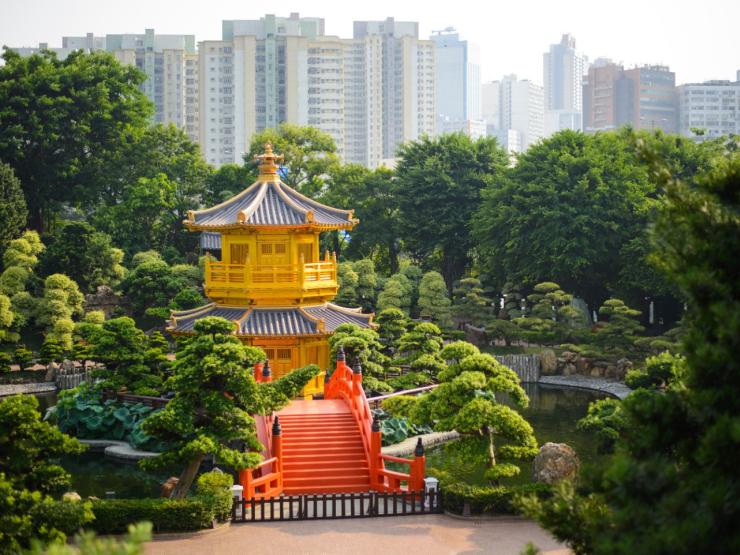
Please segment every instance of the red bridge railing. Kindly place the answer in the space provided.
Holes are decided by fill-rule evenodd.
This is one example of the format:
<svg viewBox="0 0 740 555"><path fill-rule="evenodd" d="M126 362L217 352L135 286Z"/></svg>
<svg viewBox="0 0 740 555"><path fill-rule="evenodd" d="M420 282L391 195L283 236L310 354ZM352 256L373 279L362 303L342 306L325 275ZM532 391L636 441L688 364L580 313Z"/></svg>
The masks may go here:
<svg viewBox="0 0 740 555"><path fill-rule="evenodd" d="M359 363L354 370L346 364L343 350L337 353L336 368L330 379L325 381L324 392L324 399L342 399L347 403L359 427L370 471L370 487L377 491L420 491L424 489L425 462L424 450L420 437L416 447L414 459L406 459L382 454L381 448L382 442L379 422L373 419L370 405L362 387L362 374ZM408 472L398 472L385 468L385 462L409 465Z"/></svg>

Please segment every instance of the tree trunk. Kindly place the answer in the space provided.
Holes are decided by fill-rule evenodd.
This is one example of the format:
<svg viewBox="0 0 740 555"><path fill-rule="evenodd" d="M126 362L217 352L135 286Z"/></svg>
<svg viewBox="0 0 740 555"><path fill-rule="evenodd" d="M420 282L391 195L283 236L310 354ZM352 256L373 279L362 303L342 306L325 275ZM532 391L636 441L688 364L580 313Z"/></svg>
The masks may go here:
<svg viewBox="0 0 740 555"><path fill-rule="evenodd" d="M399 267L399 263L398 259L399 251L398 245L396 243L396 238L388 242L390 273L392 275L398 273Z"/></svg>
<svg viewBox="0 0 740 555"><path fill-rule="evenodd" d="M488 432L489 444L488 448L489 454L489 468L493 468L496 464L496 459L495 455L493 431L489 428Z"/></svg>
<svg viewBox="0 0 740 555"><path fill-rule="evenodd" d="M189 491L196 476L202 461L205 458L204 455L200 455L189 461L179 477L178 483L173 490L170 496L171 499L181 499L185 497Z"/></svg>

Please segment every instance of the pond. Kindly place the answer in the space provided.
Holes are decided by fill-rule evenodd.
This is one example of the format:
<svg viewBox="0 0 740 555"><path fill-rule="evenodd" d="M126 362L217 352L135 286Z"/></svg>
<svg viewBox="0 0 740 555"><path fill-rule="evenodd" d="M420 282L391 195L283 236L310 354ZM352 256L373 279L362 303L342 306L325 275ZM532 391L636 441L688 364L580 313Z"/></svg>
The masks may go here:
<svg viewBox="0 0 740 555"><path fill-rule="evenodd" d="M530 406L521 413L533 426L539 445L547 442L566 443L575 450L583 464L590 464L598 461L601 457L596 451L595 441L591 434L576 429L577 421L585 416L590 402L608 397L602 393L572 388L564 388L531 383L523 385L530 399ZM487 460L487 441L483 439L463 439L429 449L426 454L427 467L447 471L469 483L478 484L488 484L483 476ZM518 463L521 471L517 477L501 481L510 484L531 482L532 468L532 461Z"/></svg>
<svg viewBox="0 0 740 555"><path fill-rule="evenodd" d="M601 458L596 452L595 442L590 434L576 429L576 422L585 415L590 402L605 398L605 394L584 390L535 384L523 384L530 399L530 406L522 413L532 425L540 445L549 441L568 444L576 451L583 463L592 463ZM107 491L114 491L117 498L136 498L158 496L160 484L170 476L177 475L177 469L153 473L141 470L138 466L108 459L101 453L86 453L80 456L65 458L60 464L72 474L72 489L84 497L89 496L105 497ZM484 441L470 440L461 440L427 450L427 466L452 472L467 482L484 484L485 456L487 445ZM506 483L523 483L531 480L531 462L520 463L521 474ZM56 393L37 395L42 413L56 402Z"/></svg>

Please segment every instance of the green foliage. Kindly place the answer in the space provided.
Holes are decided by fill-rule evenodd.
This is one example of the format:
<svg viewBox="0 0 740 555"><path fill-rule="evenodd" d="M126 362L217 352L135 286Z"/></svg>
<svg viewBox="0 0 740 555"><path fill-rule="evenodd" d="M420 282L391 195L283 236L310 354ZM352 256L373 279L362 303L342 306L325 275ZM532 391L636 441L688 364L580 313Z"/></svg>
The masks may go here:
<svg viewBox="0 0 740 555"><path fill-rule="evenodd" d="M552 487L546 484L534 483L517 486L476 486L457 481L443 480L441 489L442 495L442 502L445 508L453 513L462 514L466 503L472 514L516 514L520 513L515 500L521 495L530 494L545 498L549 496Z"/></svg>
<svg viewBox="0 0 740 555"><path fill-rule="evenodd" d="M351 242L345 250L348 256L354 258L370 258L383 269L392 274L398 272L401 243L400 221L397 194L397 183L391 170L383 167L372 170L353 164L336 165L331 171L326 195L321 199L331 205L354 209L356 217L360 220L361 224L351 231Z"/></svg>
<svg viewBox="0 0 740 555"><path fill-rule="evenodd" d="M550 487L554 490L552 498L544 500L532 495L526 495L526 491L515 499L515 507L528 518L535 518L559 540L567 543L576 555L590 555L598 552L595 538L602 532L599 528L603 519L606 515L607 509L602 500L594 495L578 495L572 483L564 480Z"/></svg>
<svg viewBox="0 0 740 555"><path fill-rule="evenodd" d="M655 388L664 389L671 383L681 379L685 373L685 358L665 352L660 354L646 359L644 370L638 369L630 370L625 379L625 383L633 389L640 388Z"/></svg>
<svg viewBox="0 0 740 555"><path fill-rule="evenodd" d="M9 241L20 236L21 232L26 226L28 211L20 180L16 177L11 166L0 161L0 254L4 251Z"/></svg>
<svg viewBox="0 0 740 555"><path fill-rule="evenodd" d="M390 355L394 352L401 337L407 330L410 322L406 314L401 310L397 308L389 308L381 311L376 317L374 321L378 326L377 332L381 341L385 347L384 353Z"/></svg>
<svg viewBox="0 0 740 555"><path fill-rule="evenodd" d="M47 545L37 542L32 543L31 555L141 555L144 551L144 544L151 540L151 534L152 526L150 522L140 522L128 525L128 534L121 540L110 538L96 538L94 532L87 532L76 535L73 541L73 545L64 545L56 543Z"/></svg>
<svg viewBox="0 0 740 555"><path fill-rule="evenodd" d="M432 384L433 379L428 374L421 372L409 372L402 375L388 380L388 383L395 391L412 389Z"/></svg>
<svg viewBox="0 0 740 555"><path fill-rule="evenodd" d="M368 259L362 259L352 263L352 267L358 278L356 290L357 292L357 300L361 307L366 311L371 311L375 306L375 291L377 283L377 276L375 270L375 266L372 260Z"/></svg>
<svg viewBox="0 0 740 555"><path fill-rule="evenodd" d="M0 292L0 342L16 340L19 336L11 330L16 316L12 310L12 303L10 298Z"/></svg>
<svg viewBox="0 0 740 555"><path fill-rule="evenodd" d="M72 335L74 328L73 317L83 315L84 295L80 292L76 283L64 274L52 274L45 279L44 286L44 293L38 304L36 321L40 325L45 326L46 333L45 338L52 341L58 342L65 351L72 350Z"/></svg>
<svg viewBox="0 0 740 555"><path fill-rule="evenodd" d="M99 387L118 391L123 388L138 394L149 395L157 395L162 386L169 364L166 358L167 343L162 340L161 334L147 337L143 331L136 327L134 320L128 317L112 318L100 324L88 324L83 328L78 328L89 347L88 351L91 359L102 363L106 369L98 373L104 380Z"/></svg>
<svg viewBox="0 0 740 555"><path fill-rule="evenodd" d="M7 554L21 553L23 548L28 548L33 541L63 543L67 535L74 533L93 518L89 503L83 503L64 501L56 501L41 492L15 488L4 474L0 473L0 553Z"/></svg>
<svg viewBox="0 0 740 555"><path fill-rule="evenodd" d="M248 367L266 357L261 349L246 347L233 335L234 323L221 318L207 317L198 321L194 326L195 335L181 343L172 367L173 374L166 384L176 393L164 409L149 416L141 426L145 432L168 443L170 447L158 457L142 461L141 465L149 468L183 463L184 469L172 497L179 500L187 494L203 459L210 454L216 456L220 464L239 470L255 466L262 459L258 453L262 448L257 439L253 414L268 414L286 405L289 400L286 394L304 386L316 373L317 367L310 368L301 373L300 384L291 373L288 380L282 378L272 384L258 385ZM245 450L233 448L234 443L242 443Z"/></svg>
<svg viewBox="0 0 740 555"><path fill-rule="evenodd" d="M368 375L364 375L363 378L363 384L362 382L363 389L368 396L371 393L384 394L393 392L394 388L384 381L372 376Z"/></svg>
<svg viewBox="0 0 740 555"><path fill-rule="evenodd" d="M470 216L480 205L480 194L493 177L502 172L508 163L508 156L497 145L495 139L483 138L474 141L461 133L457 133L407 142L398 149L399 160L396 170L400 229L406 249L418 260L428 260L429 265L440 272L448 286L461 277L469 263L469 255L474 245L470 232Z"/></svg>
<svg viewBox="0 0 740 555"><path fill-rule="evenodd" d="M381 403L381 408L390 415L401 418L410 418L412 409L416 402L416 397L408 395L400 395L383 400Z"/></svg>
<svg viewBox="0 0 740 555"><path fill-rule="evenodd" d="M83 384L77 388L60 392L57 404L47 410L46 419L54 423L61 431L80 438L93 439L111 439L129 442L134 448L151 451L160 451L167 447L145 433L140 426L146 417L155 412L154 408L138 403L125 403L111 399L103 401L99 390Z"/></svg>
<svg viewBox="0 0 740 555"><path fill-rule="evenodd" d="M740 337L740 274L736 262L740 253L740 196L740 154L732 141L722 155L715 158L710 171L686 178L675 172L650 145L643 144L657 183L666 191L654 229L655 260L680 289L688 308L683 318L685 367L665 390L638 388L621 403L628 431L618 439L615 457L578 491L558 491L550 503L534 507L530 513L557 536L582 553L666 553L679 554L716 552L733 553L740 550L738 479L740 460L737 444L740 374L736 371Z"/></svg>
<svg viewBox="0 0 740 555"><path fill-rule="evenodd" d="M392 276L384 283L382 291L378 296L377 305L378 310L383 311L391 309L398 309L408 315L411 308L413 286L410 280L404 274L398 273Z"/></svg>
<svg viewBox="0 0 740 555"><path fill-rule="evenodd" d="M5 398L0 403L0 446L0 470L16 490L26 489L46 493L59 493L69 486L69 474L60 466L54 463L54 458L68 454L79 454L86 448L76 440L62 433L54 426L41 420L36 397L19 395Z"/></svg>
<svg viewBox="0 0 740 555"><path fill-rule="evenodd" d="M590 135L572 131L561 131L531 148L520 157L516 165L497 175L483 194L483 201L472 223L485 266L499 285L511 281L530 286L546 280L553 280L591 302L604 297L609 285L615 283L622 266L634 264L633 260L615 262L614 258L626 242L640 234L646 225L646 217L655 203L650 197L656 188L648 182L646 167L638 163L627 132Z"/></svg>
<svg viewBox="0 0 740 555"><path fill-rule="evenodd" d="M441 335L441 331L437 325L427 322L421 322L415 324L413 328L401 336L398 343L398 351L406 358L410 361L412 361L424 354L434 355L441 350L443 342Z"/></svg>
<svg viewBox="0 0 740 555"><path fill-rule="evenodd" d="M134 67L121 65L108 52L75 52L62 61L48 51L25 58L7 49L3 56L6 64L0 69L0 106L4 107L0 117L0 159L11 165L23 186L32 227L38 230L46 228L63 203L88 204L98 198L110 177L110 166L130 130L145 128L153 109L139 88L146 76Z"/></svg>
<svg viewBox="0 0 740 555"><path fill-rule="evenodd" d="M513 321L509 320L495 319L496 320L491 320L485 325L486 333L493 338L503 340L506 346L511 346L512 342L523 338L522 328Z"/></svg>
<svg viewBox="0 0 740 555"><path fill-rule="evenodd" d="M356 306L358 302L357 288L359 279L358 274L354 271L352 262L340 262L337 267L337 278L339 290L334 302L342 306L351 307Z"/></svg>
<svg viewBox="0 0 740 555"><path fill-rule="evenodd" d="M11 372L12 356L8 353L0 350L0 373L7 373Z"/></svg>
<svg viewBox="0 0 740 555"><path fill-rule="evenodd" d="M232 475L221 472L211 471L202 474L198 477L196 487L196 494L205 497L209 497L213 500L214 516L218 521L223 522L230 520L232 511L233 501L231 489L234 483Z"/></svg>
<svg viewBox="0 0 740 555"><path fill-rule="evenodd" d="M40 361L45 364L47 364L53 361L59 363L64 359L65 354L65 350L60 342L48 336L44 341L40 350Z"/></svg>
<svg viewBox="0 0 740 555"><path fill-rule="evenodd" d="M119 249L113 248L109 236L85 222L70 221L65 223L50 239L40 261L40 272L44 275L63 273L77 283L83 290L93 292L99 284L115 286L123 277L125 269L122 265L124 253Z"/></svg>
<svg viewBox="0 0 740 555"><path fill-rule="evenodd" d="M275 152L284 155L284 165L290 170L286 173L281 175L281 180L291 187L308 196L312 196L321 191L324 184L323 178L339 161L334 140L329 134L313 127L305 127L287 123L282 123L276 128L268 128L252 136L248 153L244 155L245 164L250 165L254 164L254 156L264 153L264 147L267 142L272 143Z"/></svg>
<svg viewBox="0 0 740 555"><path fill-rule="evenodd" d="M13 352L13 359L16 364L18 364L20 369L23 370L27 368L33 361L33 352L26 348L26 346L20 343Z"/></svg>
<svg viewBox="0 0 740 555"><path fill-rule="evenodd" d="M135 314L152 314L163 318L168 316L170 310L190 308L194 308L202 298L196 289L203 279L198 267L189 265L169 265L157 255L151 252L143 252L134 256L132 261L135 266L128 274L121 284L122 289L131 302Z"/></svg>
<svg viewBox="0 0 740 555"><path fill-rule="evenodd" d="M193 251L196 245L197 238L182 227L182 222L187 216L187 211L200 205L206 182L210 169L202 158L198 145L190 141L184 132L174 126L155 125L129 131L117 154L119 159L111 164L105 189L101 193L103 202L97 207L92 219L97 228L109 234L116 245L120 246L129 255L141 250L157 248L163 252L174 247L181 253Z"/></svg>
<svg viewBox="0 0 740 555"><path fill-rule="evenodd" d="M3 255L3 264L4 270L0 276L0 341L17 341L20 336L19 332L36 314L37 302L26 289L34 279L33 270L38 262L38 255L43 251L44 247L37 233L33 231L25 231L20 238L9 241Z"/></svg>
<svg viewBox="0 0 740 555"><path fill-rule="evenodd" d="M433 377L435 377L446 368L444 363L440 356L428 354L422 354L411 363L410 366L414 373L423 373Z"/></svg>
<svg viewBox="0 0 740 555"><path fill-rule="evenodd" d="M456 319L465 322L471 323L474 325L479 326L490 319L491 309L491 299L485 295L479 279L472 277L466 277L456 282L453 289L453 301L452 312Z"/></svg>
<svg viewBox="0 0 740 555"><path fill-rule="evenodd" d="M110 499L94 501L91 508L96 518L87 526L101 534L120 534L126 531L130 522L147 521L152 523L152 527L155 532L184 532L210 528L216 515L218 504L211 496L195 496L183 499Z"/></svg>
<svg viewBox="0 0 740 555"><path fill-rule="evenodd" d="M581 430L593 433L597 443L597 450L601 453L612 453L616 444L621 435L626 431L626 419L622 407L622 403L619 399L610 398L601 400L595 401L589 405L587 415L578 421L577 428Z"/></svg>
<svg viewBox="0 0 740 555"><path fill-rule="evenodd" d="M637 334L644 330L638 319L640 312L628 307L620 299L607 299L599 310L599 314L609 319L605 322L600 320L596 333L595 341L598 346L617 356L621 356L630 350L637 339Z"/></svg>
<svg viewBox="0 0 740 555"><path fill-rule="evenodd" d="M206 206L212 206L225 201L248 187L254 180L254 174L249 167L232 164L223 164L209 174L206 180L206 190L203 201Z"/></svg>
<svg viewBox="0 0 740 555"><path fill-rule="evenodd" d="M419 285L419 295L418 306L420 310L420 316L423 318L429 318L441 327L450 327L452 324L451 315L451 302L448 295L448 291L441 273L433 271L425 273Z"/></svg>
<svg viewBox="0 0 740 555"><path fill-rule="evenodd" d="M378 333L371 329L361 328L353 324L343 324L337 327L333 335L329 337L330 352L332 361L336 359L336 353L340 346L344 349L347 363L352 367L358 359L363 368L364 373L377 377L382 374L384 366L388 365L388 359L382 352L383 347L379 340Z"/></svg>

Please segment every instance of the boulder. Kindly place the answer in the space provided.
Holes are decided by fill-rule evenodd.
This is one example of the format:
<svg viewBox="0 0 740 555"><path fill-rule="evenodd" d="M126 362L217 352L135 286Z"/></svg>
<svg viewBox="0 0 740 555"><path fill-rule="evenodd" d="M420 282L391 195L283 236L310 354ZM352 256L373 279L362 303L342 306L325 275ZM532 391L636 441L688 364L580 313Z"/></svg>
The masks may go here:
<svg viewBox="0 0 740 555"><path fill-rule="evenodd" d="M58 365L52 361L47 365L47 368L44 380L46 382L54 382L56 379L58 369Z"/></svg>
<svg viewBox="0 0 740 555"><path fill-rule="evenodd" d="M168 498L171 496L172 492L178 483L180 478L174 477L169 477L162 485L160 491L160 496L163 498Z"/></svg>
<svg viewBox="0 0 740 555"><path fill-rule="evenodd" d="M547 442L540 449L534 460L533 467L533 481L551 484L564 479L572 479L576 477L580 464L579 460L573 449L566 444Z"/></svg>
<svg viewBox="0 0 740 555"><path fill-rule="evenodd" d="M566 376L570 376L571 375L576 374L576 365L572 363L569 362L563 365L562 375Z"/></svg>
<svg viewBox="0 0 740 555"><path fill-rule="evenodd" d="M617 361L613 378L620 380L624 380L627 372L633 368L633 364L630 360L626 358L622 358Z"/></svg>
<svg viewBox="0 0 740 555"><path fill-rule="evenodd" d="M556 373L558 365L558 360L556 355L554 351L550 349L544 349L539 355L540 363L541 367L541 371L543 375L552 375Z"/></svg>
<svg viewBox="0 0 740 555"><path fill-rule="evenodd" d="M63 501L74 502L79 502L81 501L81 497L78 493L74 491L70 491L63 494L62 499Z"/></svg>
<svg viewBox="0 0 740 555"><path fill-rule="evenodd" d="M95 311L102 311L105 315L106 319L110 318L116 308L122 304L121 297L114 292L112 288L106 285L98 286L95 293L85 295L85 308L86 312Z"/></svg>

